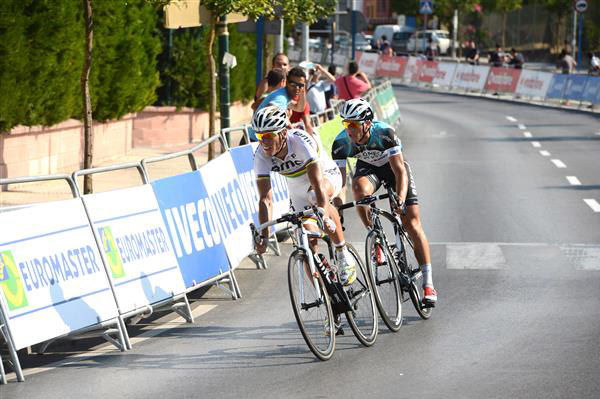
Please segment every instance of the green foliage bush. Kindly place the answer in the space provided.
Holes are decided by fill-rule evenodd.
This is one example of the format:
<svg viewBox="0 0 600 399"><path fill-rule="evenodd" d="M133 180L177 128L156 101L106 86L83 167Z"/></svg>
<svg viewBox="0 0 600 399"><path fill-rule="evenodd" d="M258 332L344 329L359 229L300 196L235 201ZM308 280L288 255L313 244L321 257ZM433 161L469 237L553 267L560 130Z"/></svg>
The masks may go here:
<svg viewBox="0 0 600 399"><path fill-rule="evenodd" d="M163 46L164 51L160 57L159 68L161 72L161 84L158 105L173 105L179 107L190 107L208 110L209 106L210 85L208 72L209 66L206 45L208 38L207 30L203 28L188 28L171 31L172 45L169 49L169 30L162 30ZM228 26L229 32L229 52L237 57L237 66L230 70L230 102L249 100L253 98L255 87L254 77L256 64L255 55L256 48L255 35L237 32L234 23ZM218 38L214 39L213 51L218 72ZM219 86L217 82L217 91Z"/></svg>
<svg viewBox="0 0 600 399"><path fill-rule="evenodd" d="M0 131L8 130L17 125L51 125L72 117L80 119L82 112L82 98L80 86L85 41L82 4L81 0L3 0L0 6ZM156 9L144 0L128 0L128 2L106 1L93 2L94 42L90 87L94 120L116 119L127 113L139 110L155 101L155 90L159 83L156 67L156 57L160 50L160 40L155 30L157 15Z"/></svg>

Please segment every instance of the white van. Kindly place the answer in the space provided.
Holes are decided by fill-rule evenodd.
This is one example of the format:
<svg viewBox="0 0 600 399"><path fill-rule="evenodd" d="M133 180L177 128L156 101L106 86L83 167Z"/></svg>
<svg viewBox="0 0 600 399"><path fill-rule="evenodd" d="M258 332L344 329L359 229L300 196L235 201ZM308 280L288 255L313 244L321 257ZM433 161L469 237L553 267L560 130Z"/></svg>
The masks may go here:
<svg viewBox="0 0 600 399"><path fill-rule="evenodd" d="M404 26L390 24L388 25L380 25L376 26L374 31L373 38L374 43L381 39L382 36L385 35L388 41L391 45L393 39L394 33L399 32L414 32L415 29L409 26L404 25Z"/></svg>

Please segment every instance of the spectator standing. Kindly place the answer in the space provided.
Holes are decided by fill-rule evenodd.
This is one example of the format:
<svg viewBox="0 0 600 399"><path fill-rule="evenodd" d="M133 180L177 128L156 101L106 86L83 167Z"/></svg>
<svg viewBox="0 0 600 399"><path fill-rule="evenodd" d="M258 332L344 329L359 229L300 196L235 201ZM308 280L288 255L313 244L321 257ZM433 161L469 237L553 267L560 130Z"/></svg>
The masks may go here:
<svg viewBox="0 0 600 399"><path fill-rule="evenodd" d="M575 61L571 55L567 53L567 50L563 49L559 55L559 59L558 66L561 70L563 74L571 74L575 69L577 65L576 61Z"/></svg>
<svg viewBox="0 0 600 399"><path fill-rule="evenodd" d="M593 52L589 52L588 54L589 62L590 65L588 70L589 74L600 74L600 58L596 56Z"/></svg>
<svg viewBox="0 0 600 399"><path fill-rule="evenodd" d="M427 41L428 41L428 44L426 49L425 50L425 55L428 61L434 61L435 59L438 55L438 50L437 46L433 41L431 37L429 37Z"/></svg>
<svg viewBox="0 0 600 399"><path fill-rule="evenodd" d="M499 43L496 43L495 48L495 50L490 53L489 58L489 63L494 67L500 67L504 66L505 56Z"/></svg>
<svg viewBox="0 0 600 399"><path fill-rule="evenodd" d="M334 84L330 84L328 88L326 89L325 94L327 108L331 108L331 100L333 99L337 99L337 91L336 86L334 80ZM336 66L332 64L328 66L328 71L334 78L335 79L336 77Z"/></svg>
<svg viewBox="0 0 600 399"><path fill-rule="evenodd" d="M288 73L290 66L289 60L287 56L283 53L277 53L272 59L272 68L278 68L284 71L284 75ZM268 86L267 78L265 77L257 86L255 96L255 100L262 97L266 91Z"/></svg>
<svg viewBox="0 0 600 399"><path fill-rule="evenodd" d="M391 47L386 35L382 35L381 38L381 43L378 49L382 54L383 52L386 47Z"/></svg>
<svg viewBox="0 0 600 399"><path fill-rule="evenodd" d="M336 79L336 84L338 95L341 100L347 100L360 97L372 87L368 77L361 71L359 71L358 64L354 61L350 61L348 65L348 75L343 76Z"/></svg>
<svg viewBox="0 0 600 399"><path fill-rule="evenodd" d="M476 46L475 42L472 40L467 42L467 46L465 50L465 61L472 65L479 65L480 54L478 49Z"/></svg>
<svg viewBox="0 0 600 399"><path fill-rule="evenodd" d="M257 108L267 96L269 94L278 89L285 87L285 73L282 69L274 68L267 74L267 80L268 86L266 92L259 98L257 98L251 106L251 107L255 112Z"/></svg>
<svg viewBox="0 0 600 399"><path fill-rule="evenodd" d="M335 84L335 77L332 75L319 64L314 64L314 69L310 69L309 74L309 80L306 97L309 105L311 114L316 114L324 111L327 107L325 92L332 84ZM320 80L321 75L325 77L325 80Z"/></svg>
<svg viewBox="0 0 600 399"><path fill-rule="evenodd" d="M522 69L523 66L525 61L523 55L515 50L516 49L512 47L510 57L508 64L514 68L518 69Z"/></svg>
<svg viewBox="0 0 600 399"><path fill-rule="evenodd" d="M288 49L290 49L294 48L295 44L295 41L293 37L289 32L286 36L286 40L288 45Z"/></svg>

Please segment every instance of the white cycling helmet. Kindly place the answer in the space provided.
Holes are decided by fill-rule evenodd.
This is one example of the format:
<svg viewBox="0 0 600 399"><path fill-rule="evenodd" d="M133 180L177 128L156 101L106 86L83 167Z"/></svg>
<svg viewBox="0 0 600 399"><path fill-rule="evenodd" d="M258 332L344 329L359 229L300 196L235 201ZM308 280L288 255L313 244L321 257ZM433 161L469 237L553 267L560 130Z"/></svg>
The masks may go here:
<svg viewBox="0 0 600 399"><path fill-rule="evenodd" d="M255 113L252 119L252 127L256 133L257 132L278 131L288 126L288 122L287 113L276 106L267 106L255 112Z"/></svg>
<svg viewBox="0 0 600 399"><path fill-rule="evenodd" d="M341 117L343 120L356 121L361 121L372 120L374 117L373 111L369 103L365 100L361 98L353 99L346 101L342 107L341 112Z"/></svg>

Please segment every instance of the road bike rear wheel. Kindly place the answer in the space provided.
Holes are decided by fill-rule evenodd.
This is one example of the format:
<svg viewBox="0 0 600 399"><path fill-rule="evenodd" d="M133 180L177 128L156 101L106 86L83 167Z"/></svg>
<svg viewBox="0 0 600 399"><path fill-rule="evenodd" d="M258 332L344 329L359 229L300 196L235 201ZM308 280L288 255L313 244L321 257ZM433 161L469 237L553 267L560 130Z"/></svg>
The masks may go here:
<svg viewBox="0 0 600 399"><path fill-rule="evenodd" d="M365 253L366 265L374 291L376 303L381 317L386 325L392 332L398 332L402 324L402 291L394 263L393 257L388 247L384 244L383 238L379 232L375 231L371 231L367 236L365 244ZM383 259L378 259L378 257L383 257Z"/></svg>
<svg viewBox="0 0 600 399"><path fill-rule="evenodd" d="M412 246L409 244L407 239L403 235L402 239L404 243L404 251L399 254L399 267L408 279L408 286L407 288L412 302L419 316L424 319L428 319L431 317L432 309L433 308L424 306L423 301L424 290L423 289L423 274L412 251Z"/></svg>
<svg viewBox="0 0 600 399"><path fill-rule="evenodd" d="M288 266L288 282L291 301L295 317L304 340L313 354L321 360L329 360L333 354L335 347L335 334L334 317L329 297L321 277L317 272L316 278L310 275L307 256L304 252L296 250L290 256ZM315 280L318 284L318 293L315 285Z"/></svg>
<svg viewBox="0 0 600 399"><path fill-rule="evenodd" d="M370 346L374 344L376 340L378 332L378 319L374 292L367 272L356 249L352 245L347 244L348 251L354 260L356 267L356 280L348 287L344 287L352 305L352 310L345 313L346 317L351 328L358 340L365 346Z"/></svg>

